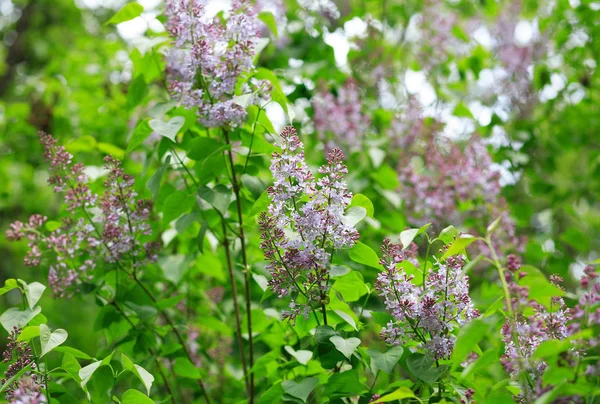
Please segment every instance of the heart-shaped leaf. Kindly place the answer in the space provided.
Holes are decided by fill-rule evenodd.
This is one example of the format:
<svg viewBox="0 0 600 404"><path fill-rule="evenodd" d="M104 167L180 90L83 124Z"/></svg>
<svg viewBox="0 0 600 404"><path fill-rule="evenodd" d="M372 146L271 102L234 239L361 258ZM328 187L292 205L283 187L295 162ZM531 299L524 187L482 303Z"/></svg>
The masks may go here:
<svg viewBox="0 0 600 404"><path fill-rule="evenodd" d="M230 204L232 199L232 194L231 190L224 185L220 184L212 188L205 186L201 187L198 191L198 195L204 200L214 207L221 215L225 215Z"/></svg>
<svg viewBox="0 0 600 404"><path fill-rule="evenodd" d="M389 349L385 352L381 352L370 347L367 351L371 359L371 370L375 373L380 370L388 374L391 374L394 367L398 362L402 356L403 352L403 348L401 346L397 346Z"/></svg>
<svg viewBox="0 0 600 404"><path fill-rule="evenodd" d="M183 126L185 122L185 118L182 116L177 116L172 118L167 122L157 119L153 119L149 121L149 126L156 132L162 136L174 141L176 136L179 131Z"/></svg>
<svg viewBox="0 0 600 404"><path fill-rule="evenodd" d="M150 395L150 390L154 381L154 377L146 370L142 367L138 365L133 363L126 355L122 354L121 355L122 362L125 369L133 373L145 386L147 395Z"/></svg>
<svg viewBox="0 0 600 404"><path fill-rule="evenodd" d="M44 292L46 288L46 286L38 282L33 282L29 284L19 279L19 282L23 285L23 289L30 309L32 309L39 300Z"/></svg>
<svg viewBox="0 0 600 404"><path fill-rule="evenodd" d="M319 382L318 378L314 377L310 377L303 380L299 383L291 380L286 380L281 384L286 394L299 399L305 402L310 394L318 384Z"/></svg>
<svg viewBox="0 0 600 404"><path fill-rule="evenodd" d="M339 336L333 336L329 339L334 345L338 351L342 353L347 359L351 359L352 355L360 344L361 340L357 338L353 337L351 338L345 339Z"/></svg>
<svg viewBox="0 0 600 404"><path fill-rule="evenodd" d="M41 353L41 357L43 356L65 342L68 336L68 332L63 329L58 329L52 332L48 326L44 324L40 324L40 339L42 351Z"/></svg>
<svg viewBox="0 0 600 404"><path fill-rule="evenodd" d="M5 311L0 317L0 324L4 327L7 332L11 333L14 327L21 328L25 327L29 322L41 312L41 308L39 306L32 309L27 309L22 311L17 308L11 308Z"/></svg>
<svg viewBox="0 0 600 404"><path fill-rule="evenodd" d="M306 365L313 355L313 351L301 350L297 350L299 351L294 350L291 346L285 346L285 350L292 356L300 363L303 365Z"/></svg>

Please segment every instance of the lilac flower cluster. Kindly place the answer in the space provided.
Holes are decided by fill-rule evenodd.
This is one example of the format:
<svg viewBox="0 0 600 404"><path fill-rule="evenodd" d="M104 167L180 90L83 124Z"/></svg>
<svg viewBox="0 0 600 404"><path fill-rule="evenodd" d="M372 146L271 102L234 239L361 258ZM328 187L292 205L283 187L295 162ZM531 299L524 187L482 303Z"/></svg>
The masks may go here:
<svg viewBox="0 0 600 404"><path fill-rule="evenodd" d="M522 393L515 398L520 402L529 402L534 398L538 398L553 387L543 383L542 376L548 365L545 361L534 358L534 353L542 342L552 340L563 340L585 329L600 325L600 283L595 281L599 276L592 266L586 267L581 283L583 292L578 305L569 309L562 298L557 296L552 297L548 308L529 298L529 288L518 285L517 280L528 275L520 270L520 258L510 254L507 258L507 270L506 277L511 295L511 302L514 318L508 318L502 328L503 341L505 345L505 352L501 359L501 363L513 379L521 381ZM586 341L581 339L573 341L573 348L562 355L562 360L574 369L585 355L587 350L600 346L600 339L597 335ZM589 365L585 370L586 375L598 375L597 365ZM549 279L556 287L561 288L562 278L553 274Z"/></svg>
<svg viewBox="0 0 600 404"><path fill-rule="evenodd" d="M381 332L381 337L387 344L394 345L404 344L410 341L418 341L421 347L436 360L449 358L454 348L455 337L452 333L455 327L464 325L480 314L474 309L469 296L469 281L463 270L465 262L462 256L449 257L444 263L436 262L433 268L429 269L423 286L416 286L413 275L408 274L397 266L413 255L409 250L403 250L401 244L393 244L389 239L385 239L382 246L383 258L379 261L385 269L378 276L375 286L383 299L387 310L394 318Z"/></svg>
<svg viewBox="0 0 600 404"><path fill-rule="evenodd" d="M148 221L152 205L150 201L136 199L137 195L133 188L133 177L124 173L119 162L110 156L105 158L105 168L108 172L104 193L100 198L90 190L81 164L72 164L73 157L49 135L41 133L41 140L44 150L44 157L50 164L51 175L49 181L55 192L65 192L66 209L71 215L63 219L62 225L46 233L43 228L48 218L33 214L28 223L14 222L6 233L8 240L17 241L27 237L29 250L25 258L25 265L39 267L44 255L51 257L48 276L49 285L56 297L69 297L83 282L92 280L95 267L100 259L112 263L126 258L132 260L134 265L138 266L156 260L157 243L151 242L141 245L138 240L139 236L151 234ZM98 200L101 214L92 218L92 210L96 208Z"/></svg>
<svg viewBox="0 0 600 404"><path fill-rule="evenodd" d="M250 71L254 66L253 60L255 55L260 26L254 9L248 0L234 0L227 20L224 24L217 16L211 19L206 16L206 2L202 0L168 0L166 5L167 29L173 39L174 48L168 54L167 72L170 79L170 91L188 108L197 108L200 122L207 127L217 127L227 125L238 126L246 117L245 109L233 100L238 79ZM248 90L266 92L267 83L255 79Z"/></svg>
<svg viewBox="0 0 600 404"><path fill-rule="evenodd" d="M339 147L349 150L362 150L363 146L362 142L369 127L370 121L366 114L363 113L361 99L356 82L350 79L339 89L337 97L330 92L326 91L321 91L313 97L312 102L314 113L314 123L320 137L326 144L327 149Z"/></svg>
<svg viewBox="0 0 600 404"><path fill-rule="evenodd" d="M523 6L522 0L512 0L503 10L492 30L494 36L496 40L495 47L495 53L502 66L506 71L506 76L502 81L499 94L507 94L512 104L523 109L530 107L536 100L536 94L532 87L532 76L529 70L537 60L541 58L547 50L547 42L543 37L531 39L528 44L518 44L515 40L515 32Z"/></svg>
<svg viewBox="0 0 600 404"><path fill-rule="evenodd" d="M35 404L47 402L45 397L40 390L41 386L37 374L33 373L36 369L36 365L33 358L31 347L24 341L18 341L18 337L22 329L14 327L8 337L6 347L3 353L3 357L4 363L10 363L8 366L3 378L0 382L3 385L22 370L30 366L31 370L26 372L16 380L11 383L6 390L6 398L11 403Z"/></svg>
<svg viewBox="0 0 600 404"><path fill-rule="evenodd" d="M343 216L352 196L347 188L344 176L349 170L342 164L343 154L338 148L328 152L327 163L318 170L323 176L317 181L309 170L304 159L303 147L293 127L286 127L281 134L281 140L278 145L282 149L281 153L274 153L270 169L274 178L274 184L267 190L271 201L267 212L261 213L260 222L262 233L261 247L268 262L268 267L272 277L268 284L279 297L293 295L289 312L284 313L284 317L294 320L297 315L302 313L306 316L313 304L319 304L326 298L328 285L330 261L333 251L353 247L359 236L357 230L345 224ZM303 295L305 302L301 304L296 301L297 294Z"/></svg>
<svg viewBox="0 0 600 404"><path fill-rule="evenodd" d="M100 200L100 203L104 218L103 243L106 249L106 258L108 262L115 262L121 260L125 254L130 254L136 266L143 265L145 261L137 262L141 254L138 236L152 234L148 221L152 207L152 201L143 199L137 200L137 194L133 188L134 179L131 175L124 173L120 162L109 155L105 159L105 167L108 171L108 176L105 182L105 192ZM152 261L156 260L155 252L156 246L150 244L145 247L145 255Z"/></svg>
<svg viewBox="0 0 600 404"><path fill-rule="evenodd" d="M506 202L500 195L500 173L492 168L492 159L483 141L478 137L472 137L463 150L458 145L448 143L444 146L448 149L445 153L432 136L428 141L424 155L424 167L418 169L406 159L401 160L398 168L400 180L402 184L401 194L411 221L419 225L430 223L438 229L450 224L469 225L468 221L474 219L481 223L489 223L501 216L500 227L496 232L493 241L499 252L513 249L518 250L523 244L522 240L516 235L514 222L506 211ZM486 255L487 249L478 242L475 246ZM478 233L480 229L473 229L473 233Z"/></svg>

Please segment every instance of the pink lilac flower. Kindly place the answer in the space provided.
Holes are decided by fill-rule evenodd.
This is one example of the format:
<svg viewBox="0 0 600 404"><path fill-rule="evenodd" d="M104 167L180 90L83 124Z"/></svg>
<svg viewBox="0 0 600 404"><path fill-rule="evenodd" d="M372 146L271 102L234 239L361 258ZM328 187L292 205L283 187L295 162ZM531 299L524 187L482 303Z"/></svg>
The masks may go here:
<svg viewBox="0 0 600 404"><path fill-rule="evenodd" d="M511 377L521 383L522 393L515 399L520 402L530 402L552 388L549 384L543 382L543 374L548 365L544 360L534 358L534 353L543 341L566 339L585 329L600 325L600 284L594 280L599 276L592 266L587 266L581 281L582 293L579 302L574 308L568 308L562 298L558 296L551 297L548 308L529 298L529 288L518 285L517 280L528 275L520 269L520 259L515 256L508 256L506 266L509 271L506 276L512 299L512 307L515 317L507 319L502 329L503 341L505 345L505 352L501 359L502 364ZM572 341L573 345L571 349L563 353L561 357L562 361L573 368L598 346L598 336L593 336L587 340L581 338ZM549 281L562 290L562 278L553 274ZM526 314L531 308L534 312Z"/></svg>
<svg viewBox="0 0 600 404"><path fill-rule="evenodd" d="M413 277L397 266L410 256L410 250L403 250L402 244L393 244L389 239L385 239L382 246L383 257L380 262L384 269L378 276L375 286L383 300L387 311L394 317L381 332L381 337L387 344L394 345L405 344L412 341L417 341L421 347L436 360L449 358L454 348L455 338L452 332L455 328L463 326L480 314L474 309L469 296L469 281L463 270L465 262L462 256L449 257L444 263L436 262L433 268L429 269L423 286L417 286Z"/></svg>
<svg viewBox="0 0 600 404"><path fill-rule="evenodd" d="M502 12L491 31L496 41L494 49L497 57L507 74L506 78L502 80L499 90L499 95L507 94L512 104L518 107L523 111L529 110L536 100L536 94L532 86L533 82L529 70L548 50L546 37L533 38L528 44L517 44L515 40L515 32L523 6L522 0L512 0L507 6L503 7Z"/></svg>
<svg viewBox="0 0 600 404"><path fill-rule="evenodd" d="M151 234L148 221L152 206L151 201L138 199L133 187L133 177L124 173L120 163L109 155L105 160L105 167L108 171L104 194L100 198L90 190L81 163L74 164L72 156L49 135L41 134L41 141L44 148L44 157L50 164L51 175L49 181L55 192L64 192L69 215L62 220L62 225L48 232L43 228L47 218L40 215L32 215L27 224L17 221L12 224L6 233L8 240L15 241L27 238L29 250L24 260L26 265L39 267L43 259L48 259L48 282L56 297L69 297L80 288L81 283L92 281L95 268L101 258L110 264L124 259L131 261L136 268L156 260L159 246L156 242L140 243L138 237ZM92 218L91 209L96 207L99 200L101 215Z"/></svg>
<svg viewBox="0 0 600 404"><path fill-rule="evenodd" d="M39 376L35 373L36 367L31 348L25 341L18 341L18 337L22 330L15 326L8 336L6 348L3 352L3 359L5 364L9 363L4 375L0 382L3 386L13 377L17 375L23 369L30 367L31 370L26 371L18 378L12 381L6 389L6 399L11 403L29 403L33 404L46 402L46 398L40 391L40 385Z"/></svg>
<svg viewBox="0 0 600 404"><path fill-rule="evenodd" d="M343 216L352 196L347 187L344 176L348 172L346 166L342 164L343 154L338 148L329 151L327 163L318 170L322 177L316 180L309 170L304 159L303 146L298 137L294 128L288 127L281 132L281 140L278 144L282 151L273 154L271 169L275 183L267 190L271 201L267 211L261 215L260 222L262 233L261 247L268 262L267 268L271 274L270 286L279 297L292 295L290 310L284 313L284 317L293 321L298 314L306 315L313 304L318 304L327 294L331 251L352 247L360 235L355 229L345 224ZM298 294L302 294L306 303L299 303L296 299Z"/></svg>
<svg viewBox="0 0 600 404"><path fill-rule="evenodd" d="M363 142L369 127L370 121L366 114L363 113L361 99L357 85L352 79L346 81L343 87L339 88L337 97L330 92L326 91L321 91L313 97L312 102L314 113L314 123L319 136L326 144L327 149L338 147L348 150L362 150L363 146Z"/></svg>
<svg viewBox="0 0 600 404"><path fill-rule="evenodd" d="M410 221L417 225L431 223L435 228L440 229L450 224L470 226L468 220L484 223L490 223L498 217L501 217L500 225L493 238L494 246L499 247L497 251L503 251L521 248L524 243L516 234L514 222L506 210L506 202L501 196L500 173L492 168L492 159L483 141L478 137L472 137L463 150L456 144L448 142L439 146L435 141L435 136L426 140L426 148L423 154L424 166L419 168L410 163L411 152L401 161L398 168L401 185L401 193ZM483 255L489 253L483 244L477 242L476 246ZM473 229L476 234L482 229Z"/></svg>
<svg viewBox="0 0 600 404"><path fill-rule="evenodd" d="M233 100L238 79L253 70L259 31L259 22L254 9L248 0L234 0L228 18L224 24L217 16L211 19L206 16L205 1L199 0L168 0L166 5L167 29L173 40L173 47L168 56L167 71L170 82L170 90L182 103L187 108L196 108L201 123L208 127L215 127L227 125L236 126L242 123L246 116L245 108Z"/></svg>
<svg viewBox="0 0 600 404"><path fill-rule="evenodd" d="M33 376L24 376L18 381L15 389L11 393L10 404L36 404L47 403L46 397L40 390L40 385L38 381L39 376L35 375Z"/></svg>

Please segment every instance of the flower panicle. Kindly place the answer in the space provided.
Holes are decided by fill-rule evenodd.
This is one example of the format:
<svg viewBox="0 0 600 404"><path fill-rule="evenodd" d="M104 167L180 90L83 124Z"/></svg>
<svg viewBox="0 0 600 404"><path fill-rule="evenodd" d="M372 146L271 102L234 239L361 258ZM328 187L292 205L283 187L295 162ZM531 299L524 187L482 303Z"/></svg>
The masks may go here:
<svg viewBox="0 0 600 404"><path fill-rule="evenodd" d="M25 258L26 266L38 267L45 256L49 259L48 283L56 297L71 297L73 293L78 291L82 283L93 280L94 269L100 259L112 263L125 259L133 261L134 266L138 267L156 260L159 246L156 242L140 243L139 238L151 234L149 220L152 209L152 201L139 199L134 187L134 178L123 170L121 162L111 156L105 157L104 167L107 171L104 193L100 196L93 193L89 187L82 163L73 163L73 156L50 135L41 132L40 140L44 149L44 158L48 161L51 174L49 183L54 186L54 192L64 192L66 211L71 214L62 220L62 224L47 231L47 217L37 214L32 215L27 223L19 221L12 223L5 234L10 241L17 241L26 238L28 242L28 251Z"/></svg>
<svg viewBox="0 0 600 404"><path fill-rule="evenodd" d="M406 273L400 266L403 262L416 260L416 249L412 248L403 249L402 245L393 243L388 239L384 239L382 247L383 256L380 261L384 269L378 276L375 286L383 300L387 311L394 317L381 332L381 337L387 344L394 345L405 344L411 341L416 341L436 360L449 358L454 348L455 338L452 332L455 328L463 326L480 314L473 307L469 294L469 278L462 272L465 262L462 256L449 257L444 263L438 261L428 271L424 285L419 286L415 284L414 276ZM419 265L417 261L414 265Z"/></svg>
<svg viewBox="0 0 600 404"><path fill-rule="evenodd" d="M311 306L321 304L327 293L331 255L336 250L352 247L358 239L359 235L357 230L345 224L344 213L352 197L344 178L348 171L343 162L344 156L340 149L331 150L328 155L327 163L319 169L322 178L316 179L308 168L304 158L303 145L293 127L285 127L282 132L277 145L281 150L273 154L270 168L274 179L273 184L267 191L271 202L267 210L260 215L259 222L261 229L261 247L268 262L267 268L271 274L269 285L279 297L292 296L291 310L284 312L284 317L292 321L300 314L308 315ZM303 304L295 299L302 294Z"/></svg>

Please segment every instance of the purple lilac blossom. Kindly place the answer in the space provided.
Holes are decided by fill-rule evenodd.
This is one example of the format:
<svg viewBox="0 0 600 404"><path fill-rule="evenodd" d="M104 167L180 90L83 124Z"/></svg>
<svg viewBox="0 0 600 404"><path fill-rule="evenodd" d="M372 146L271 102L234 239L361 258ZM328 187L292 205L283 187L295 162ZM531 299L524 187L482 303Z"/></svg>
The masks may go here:
<svg viewBox="0 0 600 404"><path fill-rule="evenodd" d="M375 286L383 299L387 310L394 318L381 330L381 337L387 344L394 345L405 344L411 341L417 341L421 347L436 360L449 358L454 348L455 338L452 332L455 328L463 326L479 315L476 309L474 309L469 296L469 281L463 270L465 262L462 256L449 257L444 263L436 262L428 272L423 286L416 286L413 275L406 274L398 265L416 255L416 250L403 250L401 244L393 244L389 239L385 239L382 246L383 258L379 261L385 269L378 276Z"/></svg>
<svg viewBox="0 0 600 404"><path fill-rule="evenodd" d="M314 124L321 140L325 142L325 146L327 150L337 147L349 150L362 150L363 146L363 140L369 127L370 121L366 114L363 113L361 99L356 81L349 79L339 90L337 97L330 92L326 91L321 91L313 97L312 102L314 113Z"/></svg>
<svg viewBox="0 0 600 404"><path fill-rule="evenodd" d="M197 108L200 123L208 127L236 126L242 123L246 116L245 108L233 100L239 78L250 72L254 67L253 60L255 56L260 27L254 8L248 0L234 0L225 24L218 17L208 18L205 11L206 2L202 0L168 0L166 5L167 29L173 40L173 48L168 54L167 73L170 81L169 90L187 108ZM260 91L266 92L266 86L256 80L250 86L246 86L247 92Z"/></svg>
<svg viewBox="0 0 600 404"><path fill-rule="evenodd" d="M308 315L308 311L312 305L320 303L327 294L331 251L352 247L359 236L357 230L345 224L343 218L344 212L353 195L348 191L344 176L348 172L346 166L342 164L343 154L338 148L329 151L327 163L318 170L322 177L316 180L309 170L304 159L303 145L300 141L294 128L288 127L281 132L281 140L278 144L282 151L273 154L271 169L275 183L267 190L271 201L267 211L261 215L260 222L262 233L261 247L268 262L267 268L271 274L269 285L280 298L292 294L292 300L289 311L284 312L284 317L293 321L298 314ZM296 299L298 294L302 294L307 302L299 303Z"/></svg>
<svg viewBox="0 0 600 404"><path fill-rule="evenodd" d="M44 157L50 164L50 174L49 183L54 186L54 192L64 192L67 211L71 214L62 220L62 225L48 233L44 228L47 218L37 214L31 216L28 223L14 222L6 233L8 239L12 242L27 238L29 250L24 260L26 265L39 267L44 257L49 258L48 282L56 297L71 297L73 293L79 290L81 284L92 280L95 267L100 259L113 263L124 259L131 260L134 266L138 267L156 260L158 245L154 242L140 244L137 237L151 234L148 221L152 206L151 201L138 199L133 187L133 177L124 173L119 162L110 156L105 157L105 168L108 172L104 194L100 197L90 191L82 164L72 162L73 156L60 146L52 136L42 133L40 137L44 150ZM96 208L98 200L101 214L92 217L91 209Z"/></svg>
<svg viewBox="0 0 600 404"><path fill-rule="evenodd" d="M512 378L521 383L522 392L514 398L519 402L529 402L541 396L552 388L551 384L543 383L543 374L548 365L545 361L534 357L535 352L542 342L553 340L564 340L583 330L600 325L600 283L597 282L598 274L592 266L587 266L580 283L581 296L577 305L569 309L562 298L558 296L551 297L548 308L529 298L529 288L519 285L517 281L527 276L526 272L521 271L521 260L513 255L508 255L506 266L508 270L506 277L511 295L511 302L515 318L508 318L502 328L503 341L505 345L505 352L501 359L501 363ZM561 355L561 359L565 365L575 368L578 362L589 355L589 351L598 347L600 342L599 337L594 335L587 339L574 339L572 348ZM562 290L562 278L553 274L550 278L551 283ZM585 375L597 376L595 365L589 365L584 372Z"/></svg>
<svg viewBox="0 0 600 404"><path fill-rule="evenodd" d="M499 252L510 250L520 251L524 244L523 239L517 236L514 222L506 210L508 205L500 194L501 189L499 172L493 169L491 156L481 138L474 136L469 140L464 149L448 141L441 145L436 144L436 136L425 136L426 140L423 167L417 167L409 160L415 153L408 153L398 166L399 178L402 185L401 192L410 221L418 226L430 222L434 228L439 230L450 224L469 226L468 220L484 223L489 223L501 216L500 227L494 234L492 241ZM483 243L477 243L472 246L485 255L489 255L489 251ZM478 234L480 229L472 229L473 233Z"/></svg>
<svg viewBox="0 0 600 404"><path fill-rule="evenodd" d="M8 336L6 348L3 352L3 360L5 364L9 363L4 375L0 383L4 385L21 371L29 366L31 370L26 371L18 378L10 383L6 389L6 398L10 403L21 404L34 404L47 402L45 396L41 393L39 377L35 372L36 366L31 348L26 341L18 341L18 337L22 330L15 326Z"/></svg>

